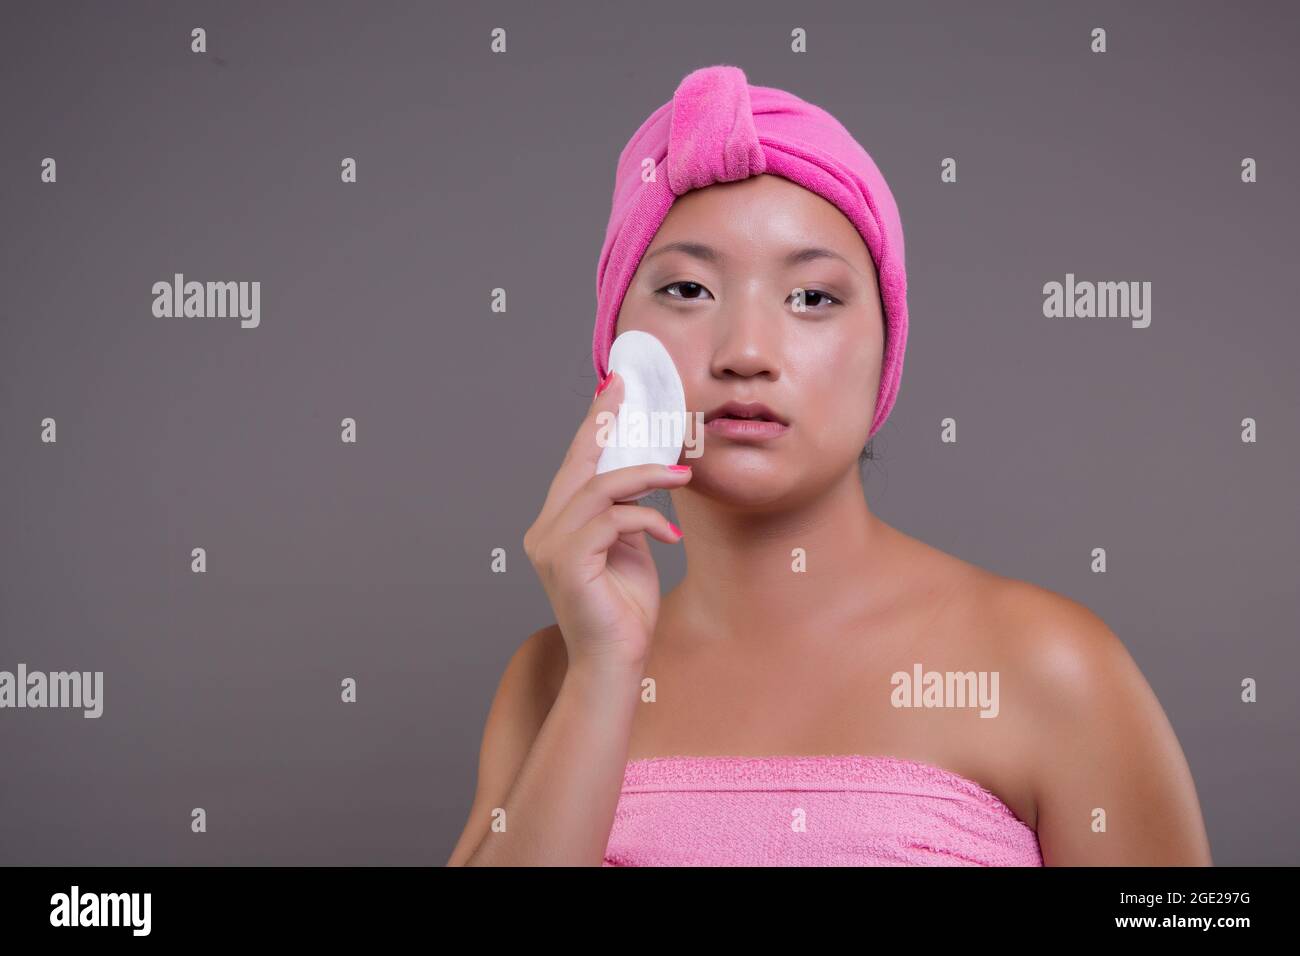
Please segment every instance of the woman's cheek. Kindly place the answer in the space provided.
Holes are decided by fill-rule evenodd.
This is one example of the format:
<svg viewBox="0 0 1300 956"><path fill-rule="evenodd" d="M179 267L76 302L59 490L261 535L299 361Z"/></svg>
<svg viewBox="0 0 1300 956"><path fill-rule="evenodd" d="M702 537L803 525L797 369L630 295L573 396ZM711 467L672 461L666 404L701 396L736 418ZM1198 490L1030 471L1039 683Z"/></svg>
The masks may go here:
<svg viewBox="0 0 1300 956"><path fill-rule="evenodd" d="M846 348L833 357L829 357L822 375L814 379L824 391L817 401L818 413L809 417L817 423L820 434L815 436L819 449L832 457L841 457L847 453L856 456L864 445L873 420L880 373L877 360L857 349Z"/></svg>
<svg viewBox="0 0 1300 956"><path fill-rule="evenodd" d="M870 427L870 417L858 407L847 409L833 418L833 427L824 430L823 452L827 461L839 465L846 461L857 458L866 442L866 434Z"/></svg>
<svg viewBox="0 0 1300 956"><path fill-rule="evenodd" d="M846 382L856 383L855 407L859 409L864 420L863 433L869 430L874 414L874 405L878 393L881 373L882 353L879 342L863 337L856 340L856 347L845 349L841 354L844 367L838 371Z"/></svg>

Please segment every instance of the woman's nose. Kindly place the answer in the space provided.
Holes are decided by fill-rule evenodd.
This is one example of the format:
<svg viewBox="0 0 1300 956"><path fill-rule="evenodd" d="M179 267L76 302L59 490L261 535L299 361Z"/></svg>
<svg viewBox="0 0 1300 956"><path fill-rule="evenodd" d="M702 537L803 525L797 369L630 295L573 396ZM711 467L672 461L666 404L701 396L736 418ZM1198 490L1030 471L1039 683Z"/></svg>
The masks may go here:
<svg viewBox="0 0 1300 956"><path fill-rule="evenodd" d="M764 374L773 379L779 377L781 339L784 313L779 309L766 308L757 298L741 297L733 300L716 312L717 326L714 330L714 343L711 370L714 377L722 377L728 374L750 377Z"/></svg>

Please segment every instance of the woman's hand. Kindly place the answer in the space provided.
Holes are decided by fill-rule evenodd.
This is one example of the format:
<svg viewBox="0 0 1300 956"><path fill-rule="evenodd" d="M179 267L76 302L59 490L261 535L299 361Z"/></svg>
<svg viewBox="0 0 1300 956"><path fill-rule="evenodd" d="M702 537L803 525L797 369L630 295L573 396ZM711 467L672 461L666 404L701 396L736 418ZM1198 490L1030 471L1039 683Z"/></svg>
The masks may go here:
<svg viewBox="0 0 1300 956"><path fill-rule="evenodd" d="M651 464L622 468L596 476L595 468L603 448L596 439L603 423L597 419L601 412L616 413L624 391L622 378L613 372L604 390L598 393L553 480L540 513L523 538L524 548L546 591L568 650L569 663L641 667L645 663L660 604L659 579L645 533L669 544L681 540L681 532L658 511L648 506L615 503L650 489L683 487L692 477L688 466Z"/></svg>

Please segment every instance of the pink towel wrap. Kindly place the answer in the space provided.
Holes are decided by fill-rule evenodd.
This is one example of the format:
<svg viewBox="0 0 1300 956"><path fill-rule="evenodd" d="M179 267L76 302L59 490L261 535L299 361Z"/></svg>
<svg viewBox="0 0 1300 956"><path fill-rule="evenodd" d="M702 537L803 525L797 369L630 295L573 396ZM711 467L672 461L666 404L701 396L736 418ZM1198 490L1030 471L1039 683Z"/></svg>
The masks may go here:
<svg viewBox="0 0 1300 956"><path fill-rule="evenodd" d="M676 198L688 191L765 173L780 176L813 191L839 208L860 233L876 265L886 329L880 384L870 437L880 428L892 409L900 385L908 326L907 285L902 224L893 194L874 160L835 117L825 110L781 89L750 85L740 67L722 64L696 69L681 81L672 99L652 112L624 147L618 160L610 215L597 269L597 307L593 338L593 361L597 373L603 380L622 302L639 263Z"/></svg>
<svg viewBox="0 0 1300 956"><path fill-rule="evenodd" d="M930 764L884 756L824 755L820 756L670 756L629 761L604 859L603 866L1044 866L1036 834L1003 801L975 781Z"/></svg>

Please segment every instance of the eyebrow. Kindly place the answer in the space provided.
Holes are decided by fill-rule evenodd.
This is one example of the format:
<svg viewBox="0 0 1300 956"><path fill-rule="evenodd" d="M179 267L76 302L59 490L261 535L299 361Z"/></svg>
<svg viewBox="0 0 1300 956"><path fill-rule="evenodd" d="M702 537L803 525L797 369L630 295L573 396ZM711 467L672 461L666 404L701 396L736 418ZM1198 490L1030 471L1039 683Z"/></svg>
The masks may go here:
<svg viewBox="0 0 1300 956"><path fill-rule="evenodd" d="M715 265L726 260L726 256L722 252L704 243L688 241L677 241L666 244L643 258L647 260L659 255L675 251ZM841 261L856 271L861 271L838 252L824 247L813 246L796 249L784 256L784 264L792 266L822 259L833 259Z"/></svg>

